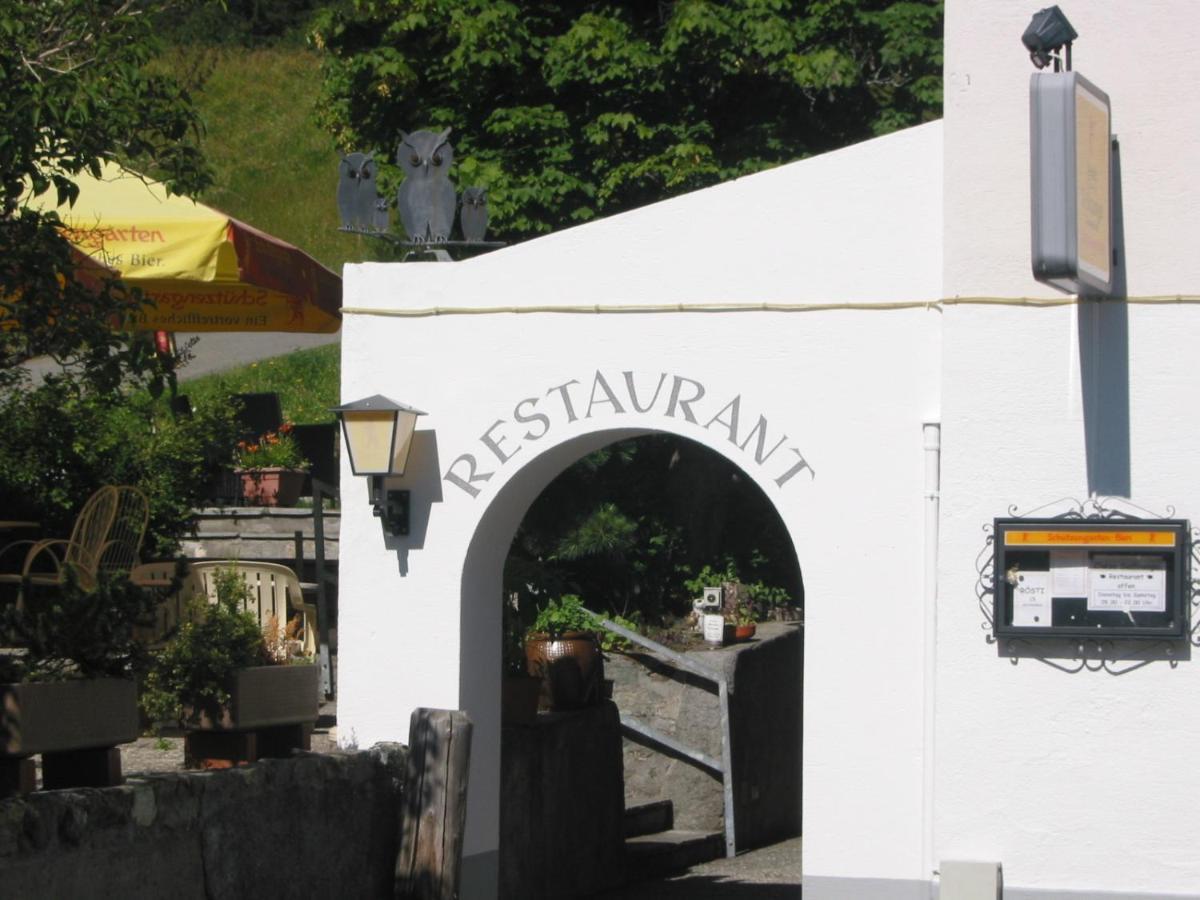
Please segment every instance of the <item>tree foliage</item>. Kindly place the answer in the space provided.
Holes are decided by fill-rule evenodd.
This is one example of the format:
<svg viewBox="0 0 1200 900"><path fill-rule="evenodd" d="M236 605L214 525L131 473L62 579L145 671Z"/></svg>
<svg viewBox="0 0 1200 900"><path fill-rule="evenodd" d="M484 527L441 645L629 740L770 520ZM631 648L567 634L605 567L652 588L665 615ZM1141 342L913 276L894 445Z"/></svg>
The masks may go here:
<svg viewBox="0 0 1200 900"><path fill-rule="evenodd" d="M54 214L28 207L30 198L49 197L51 206L72 202L79 192L72 178L85 170L99 178L101 160L136 161L140 170L154 173L177 191L196 192L208 179L197 145L199 122L186 92L171 78L147 67L157 47L151 16L167 4L161 0L9 0L0 11L0 155L0 321L0 387L13 384L15 362L30 356L49 355L93 381L96 388L107 389L127 371L140 371L148 357L130 349L128 337L113 328L143 300L95 266L78 278L81 256L71 250Z"/></svg>
<svg viewBox="0 0 1200 900"><path fill-rule="evenodd" d="M506 239L525 237L643 204L934 118L941 109L941 0L689 0L649 3L632 0L598 0L584 4L495 0L352 0L319 15L311 39L326 52L324 100L318 114L344 149L376 149L380 158L394 154L399 129L453 127L458 184L488 186L493 230Z"/></svg>
<svg viewBox="0 0 1200 900"><path fill-rule="evenodd" d="M122 323L145 299L72 247L56 214L29 204L32 198L44 198L50 207L75 200L75 177L85 170L98 177L103 159L132 163L180 191L195 192L209 177L198 150L199 121L187 92L170 77L148 66L158 46L153 21L169 4L160 0L10 0L0 8L0 259L0 451L0 506L9 515L40 520L50 534L66 534L78 506L103 483L133 483L145 487L153 500L151 545L163 550L190 519L190 506L227 416L220 410L178 423L168 414L162 394L173 381L174 358L156 354L147 338L122 331ZM49 356L58 363L57 372L35 385L18 363L33 356Z"/></svg>

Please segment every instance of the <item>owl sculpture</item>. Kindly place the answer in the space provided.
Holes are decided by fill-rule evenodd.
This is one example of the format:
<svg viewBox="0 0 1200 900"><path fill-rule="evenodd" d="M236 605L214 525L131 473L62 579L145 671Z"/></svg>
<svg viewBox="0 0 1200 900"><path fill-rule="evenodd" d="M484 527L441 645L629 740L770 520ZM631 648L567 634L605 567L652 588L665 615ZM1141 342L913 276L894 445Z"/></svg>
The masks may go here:
<svg viewBox="0 0 1200 900"><path fill-rule="evenodd" d="M455 188L448 175L449 168L453 160L453 149L448 140L450 128L438 133L423 130L408 134L402 131L396 160L405 173L405 179L397 192L397 206L404 229L412 242L444 242L448 240L455 216L457 201Z"/></svg>
<svg viewBox="0 0 1200 900"><path fill-rule="evenodd" d="M344 154L339 165L339 181L337 193L337 201L343 228L356 231L376 231L376 212L378 196L376 183L377 165L372 154L356 153Z"/></svg>
<svg viewBox="0 0 1200 900"><path fill-rule="evenodd" d="M460 216L460 224L463 235L465 241L484 242L488 223L487 193L486 188L475 186L463 189Z"/></svg>

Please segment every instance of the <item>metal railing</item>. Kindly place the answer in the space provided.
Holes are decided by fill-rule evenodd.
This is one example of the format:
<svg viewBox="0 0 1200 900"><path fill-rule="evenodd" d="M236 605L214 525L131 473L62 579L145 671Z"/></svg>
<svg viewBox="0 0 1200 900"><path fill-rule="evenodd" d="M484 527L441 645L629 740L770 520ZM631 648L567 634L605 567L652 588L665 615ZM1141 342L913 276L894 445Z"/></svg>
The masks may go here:
<svg viewBox="0 0 1200 900"><path fill-rule="evenodd" d="M607 630L647 650L656 656L691 674L716 684L718 689L721 729L721 760L716 759L669 736L624 713L619 714L622 728L650 742L661 746L720 777L722 781L726 856L730 858L736 855L736 836L734 816L732 762L728 682L724 672L712 669L595 613L590 613Z"/></svg>

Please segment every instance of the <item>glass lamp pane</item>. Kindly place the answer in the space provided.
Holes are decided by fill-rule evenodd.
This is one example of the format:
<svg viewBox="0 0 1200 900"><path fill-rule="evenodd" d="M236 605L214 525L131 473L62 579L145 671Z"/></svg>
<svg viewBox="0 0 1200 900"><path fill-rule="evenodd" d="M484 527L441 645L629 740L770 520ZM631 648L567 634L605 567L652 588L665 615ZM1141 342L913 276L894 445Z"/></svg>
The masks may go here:
<svg viewBox="0 0 1200 900"><path fill-rule="evenodd" d="M396 413L391 411L348 412L343 413L343 422L350 451L353 471L358 475L369 474L387 474L391 472L393 439L396 422Z"/></svg>
<svg viewBox="0 0 1200 900"><path fill-rule="evenodd" d="M395 452L392 464L392 473L398 475L404 474L409 454L417 420L417 413L401 411L397 418L397 433L395 447Z"/></svg>

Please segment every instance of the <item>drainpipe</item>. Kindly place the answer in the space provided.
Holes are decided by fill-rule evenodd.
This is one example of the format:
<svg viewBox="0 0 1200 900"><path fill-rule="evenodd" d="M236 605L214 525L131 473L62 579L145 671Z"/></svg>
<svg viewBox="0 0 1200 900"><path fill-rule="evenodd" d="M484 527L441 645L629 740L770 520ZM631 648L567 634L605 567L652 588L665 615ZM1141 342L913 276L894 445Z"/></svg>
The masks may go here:
<svg viewBox="0 0 1200 900"><path fill-rule="evenodd" d="M924 494L924 591L923 617L924 671L923 725L922 860L929 883L930 897L934 897L935 889L934 875L937 865L934 855L934 816L936 705L936 682L937 594L940 491L940 422L926 421L923 425L925 469Z"/></svg>

